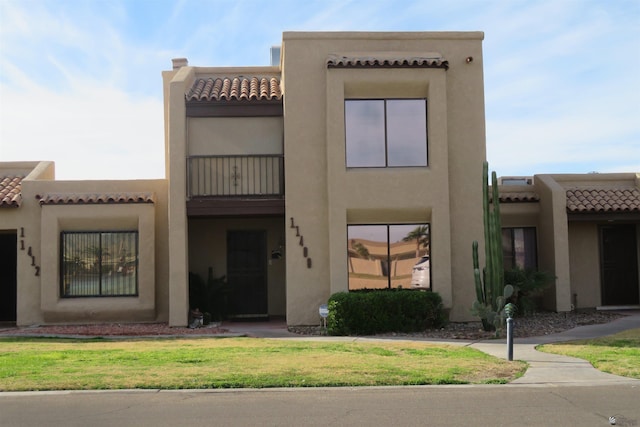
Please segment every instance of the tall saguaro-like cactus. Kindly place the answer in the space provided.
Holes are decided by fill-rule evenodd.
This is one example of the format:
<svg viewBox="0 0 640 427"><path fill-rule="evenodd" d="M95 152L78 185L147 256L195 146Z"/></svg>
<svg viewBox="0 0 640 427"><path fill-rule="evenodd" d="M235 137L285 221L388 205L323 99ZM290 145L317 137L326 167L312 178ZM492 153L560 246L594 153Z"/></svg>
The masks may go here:
<svg viewBox="0 0 640 427"><path fill-rule="evenodd" d="M504 275L502 245L502 238L498 189L496 173L492 171L492 200L490 201L488 182L488 162L483 163L483 207L485 250L485 268L481 271L479 266L478 253L478 242L474 241L472 245L473 263L476 295L477 299L473 304L472 312L481 318L484 330L499 330L504 322L504 305L513 292L513 287L510 285L504 286Z"/></svg>

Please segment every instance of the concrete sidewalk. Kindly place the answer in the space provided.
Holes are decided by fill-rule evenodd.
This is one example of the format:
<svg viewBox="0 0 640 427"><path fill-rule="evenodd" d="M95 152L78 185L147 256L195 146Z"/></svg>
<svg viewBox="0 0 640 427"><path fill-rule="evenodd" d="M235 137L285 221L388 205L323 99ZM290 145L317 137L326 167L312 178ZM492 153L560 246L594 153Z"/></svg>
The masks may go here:
<svg viewBox="0 0 640 427"><path fill-rule="evenodd" d="M582 326L556 334L518 339L514 339L514 359L526 361L530 365L525 374L511 384L578 384L583 383L604 385L637 383L640 387L640 380L627 378L605 373L594 368L589 362L576 358L542 352L535 350L536 346L543 344L601 337L632 329L640 328L640 312L635 311L611 322L604 324ZM506 340L497 340L493 341L484 341L471 344L470 346L493 356L507 359L507 353Z"/></svg>
<svg viewBox="0 0 640 427"><path fill-rule="evenodd" d="M625 312L625 316L605 324L582 326L560 333L537 337L514 339L514 359L527 362L529 366L525 375L509 384L527 385L603 385L632 384L640 387L640 380L617 376L599 371L586 361L571 357L540 352L534 349L537 345L601 337L631 329L640 328L640 311ZM406 340L410 338L350 337L306 336L290 333L287 329L286 322L246 323L226 323L222 326L232 335L271 338L344 341L365 341ZM499 358L507 359L507 347L505 339L480 341L450 340L432 340L420 338L415 340L462 346L468 346Z"/></svg>

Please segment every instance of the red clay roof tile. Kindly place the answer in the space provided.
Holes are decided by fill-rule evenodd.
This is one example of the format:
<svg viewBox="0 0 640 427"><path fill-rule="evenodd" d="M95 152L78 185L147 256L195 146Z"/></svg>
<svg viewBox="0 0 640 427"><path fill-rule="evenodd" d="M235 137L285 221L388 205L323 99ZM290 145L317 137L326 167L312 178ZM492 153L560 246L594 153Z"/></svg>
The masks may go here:
<svg viewBox="0 0 640 427"><path fill-rule="evenodd" d="M154 197L153 193L132 193L129 192L125 193L62 193L64 194L53 193L47 194L41 197L39 203L42 205L63 205L86 204L104 204L127 203L154 203Z"/></svg>
<svg viewBox="0 0 640 427"><path fill-rule="evenodd" d="M348 56L332 54L328 56L326 63L328 68L436 68L449 69L448 61L440 58L413 56L382 57L368 56Z"/></svg>
<svg viewBox="0 0 640 427"><path fill-rule="evenodd" d="M636 188L592 188L588 189L580 188L576 188L567 190L567 211L571 213L583 213L626 212L640 212L640 189Z"/></svg>
<svg viewBox="0 0 640 427"><path fill-rule="evenodd" d="M532 191L530 192L499 192L499 198L501 203L506 203L529 202L537 202L540 200L539 195Z"/></svg>
<svg viewBox="0 0 640 427"><path fill-rule="evenodd" d="M247 77L238 76L230 78L197 78L185 96L187 101L239 101L244 100L248 101L277 100L282 100L282 93L279 79L275 77L268 78L264 77L260 78L256 77L247 78Z"/></svg>
<svg viewBox="0 0 640 427"><path fill-rule="evenodd" d="M24 176L5 176L0 178L0 207L20 207L22 202L21 185Z"/></svg>

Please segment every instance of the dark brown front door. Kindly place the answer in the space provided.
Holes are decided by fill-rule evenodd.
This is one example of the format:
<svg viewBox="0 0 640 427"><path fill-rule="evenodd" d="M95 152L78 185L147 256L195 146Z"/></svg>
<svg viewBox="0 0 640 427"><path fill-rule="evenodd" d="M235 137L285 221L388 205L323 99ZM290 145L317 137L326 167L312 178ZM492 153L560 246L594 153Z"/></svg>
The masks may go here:
<svg viewBox="0 0 640 427"><path fill-rule="evenodd" d="M16 321L17 276L17 235L15 232L7 233L0 232L0 321L7 321L12 322Z"/></svg>
<svg viewBox="0 0 640 427"><path fill-rule="evenodd" d="M227 231L227 280L231 290L230 301L231 305L230 310L232 316L249 318L254 317L266 317L268 313L266 264L267 260L266 247L266 233L262 230L244 230L240 231Z"/></svg>
<svg viewBox="0 0 640 427"><path fill-rule="evenodd" d="M637 242L636 225L613 225L600 227L601 257L601 271L602 305L635 305L640 303L639 298L640 289L638 276Z"/></svg>

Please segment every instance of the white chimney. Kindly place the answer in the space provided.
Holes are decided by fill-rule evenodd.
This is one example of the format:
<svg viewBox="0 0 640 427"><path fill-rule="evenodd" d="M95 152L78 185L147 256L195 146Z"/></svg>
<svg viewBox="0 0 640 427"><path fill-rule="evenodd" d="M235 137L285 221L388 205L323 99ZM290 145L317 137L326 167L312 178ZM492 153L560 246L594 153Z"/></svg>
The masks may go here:
<svg viewBox="0 0 640 427"><path fill-rule="evenodd" d="M173 70L175 70L179 69L184 66L188 66L188 62L187 58L175 58L173 59L172 60Z"/></svg>
<svg viewBox="0 0 640 427"><path fill-rule="evenodd" d="M281 46L272 46L270 49L270 60L271 66L279 66L280 64L281 48Z"/></svg>

